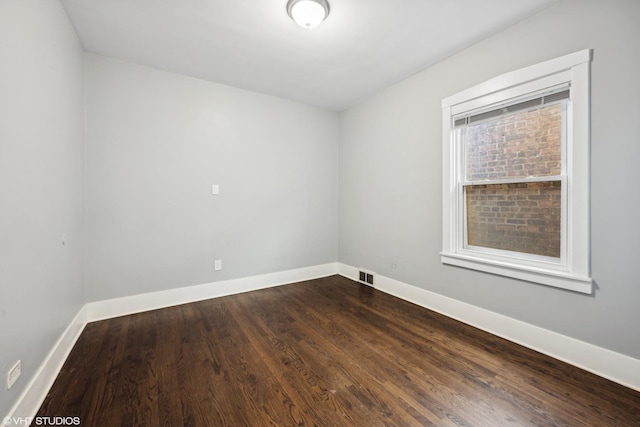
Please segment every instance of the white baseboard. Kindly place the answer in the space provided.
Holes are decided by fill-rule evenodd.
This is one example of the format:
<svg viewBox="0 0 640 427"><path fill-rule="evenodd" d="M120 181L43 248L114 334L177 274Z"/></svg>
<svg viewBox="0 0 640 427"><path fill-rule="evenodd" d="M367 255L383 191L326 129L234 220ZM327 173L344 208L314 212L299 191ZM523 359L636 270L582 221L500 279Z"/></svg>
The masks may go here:
<svg viewBox="0 0 640 427"><path fill-rule="evenodd" d="M337 263L330 263L321 265L273 273L179 288L88 303L87 308L87 321L90 322L168 307L256 290L333 275L337 273Z"/></svg>
<svg viewBox="0 0 640 427"><path fill-rule="evenodd" d="M86 306L81 308L77 314L65 330L46 357L13 407L8 415L2 419L2 427L6 425L13 425L18 424L15 422L5 423L6 419L13 420L29 418L33 418L42 404L49 390L53 384L64 363L80 335L86 324Z"/></svg>
<svg viewBox="0 0 640 427"><path fill-rule="evenodd" d="M374 288L426 308L542 353L633 389L640 392L640 360L545 329L475 306L392 279L376 274ZM358 268L338 263L338 273L343 276L358 281Z"/></svg>
<svg viewBox="0 0 640 427"><path fill-rule="evenodd" d="M280 272L186 287L95 302L87 303L78 313L49 353L7 416L0 419L1 427L17 424L11 420L33 418L42 404L48 392L60 371L65 361L87 323L100 320L193 302L314 279L338 274L338 263L329 263L321 265ZM4 423L8 418L9 424Z"/></svg>

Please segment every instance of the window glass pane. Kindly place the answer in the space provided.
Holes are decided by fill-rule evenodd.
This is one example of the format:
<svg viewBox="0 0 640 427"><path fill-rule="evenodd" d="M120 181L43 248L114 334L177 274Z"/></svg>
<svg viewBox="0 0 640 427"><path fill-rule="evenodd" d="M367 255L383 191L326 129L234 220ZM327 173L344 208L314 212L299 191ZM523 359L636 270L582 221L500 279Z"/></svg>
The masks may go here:
<svg viewBox="0 0 640 427"><path fill-rule="evenodd" d="M563 103L549 105L504 115L475 124L470 124L463 130L466 158L466 179L472 181L492 179L521 178L531 176L556 176L561 174L561 154Z"/></svg>
<svg viewBox="0 0 640 427"><path fill-rule="evenodd" d="M560 258L561 226L561 181L467 186L465 191L467 214L467 237L468 245Z"/></svg>

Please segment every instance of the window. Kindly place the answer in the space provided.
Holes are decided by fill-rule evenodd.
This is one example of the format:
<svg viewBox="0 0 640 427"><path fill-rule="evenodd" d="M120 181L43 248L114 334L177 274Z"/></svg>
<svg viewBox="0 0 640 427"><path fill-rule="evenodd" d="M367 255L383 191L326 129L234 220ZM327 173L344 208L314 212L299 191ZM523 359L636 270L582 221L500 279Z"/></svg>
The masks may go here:
<svg viewBox="0 0 640 427"><path fill-rule="evenodd" d="M499 76L443 100L443 248L440 259L444 263L591 294L589 220L589 65L592 52L585 50Z"/></svg>

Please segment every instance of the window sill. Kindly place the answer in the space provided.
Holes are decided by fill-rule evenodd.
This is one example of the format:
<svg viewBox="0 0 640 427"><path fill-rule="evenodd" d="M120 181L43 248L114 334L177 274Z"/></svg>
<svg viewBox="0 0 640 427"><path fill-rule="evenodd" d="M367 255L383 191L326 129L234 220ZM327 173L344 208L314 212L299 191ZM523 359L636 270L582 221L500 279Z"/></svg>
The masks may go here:
<svg viewBox="0 0 640 427"><path fill-rule="evenodd" d="M579 277L569 273L524 266L519 264L492 260L479 257L441 252L441 263L476 270L541 284L587 294L592 294L593 290L592 278L586 277Z"/></svg>

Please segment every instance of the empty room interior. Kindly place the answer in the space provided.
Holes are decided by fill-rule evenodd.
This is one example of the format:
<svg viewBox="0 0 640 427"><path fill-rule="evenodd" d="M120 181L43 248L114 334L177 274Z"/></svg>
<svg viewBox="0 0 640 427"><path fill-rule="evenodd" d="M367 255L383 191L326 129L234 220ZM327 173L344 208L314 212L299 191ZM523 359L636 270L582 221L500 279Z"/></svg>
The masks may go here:
<svg viewBox="0 0 640 427"><path fill-rule="evenodd" d="M3 425L367 426L640 425L640 210L640 196L623 185L640 181L640 0L233 0L0 0L0 415Z"/></svg>

